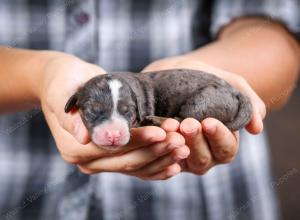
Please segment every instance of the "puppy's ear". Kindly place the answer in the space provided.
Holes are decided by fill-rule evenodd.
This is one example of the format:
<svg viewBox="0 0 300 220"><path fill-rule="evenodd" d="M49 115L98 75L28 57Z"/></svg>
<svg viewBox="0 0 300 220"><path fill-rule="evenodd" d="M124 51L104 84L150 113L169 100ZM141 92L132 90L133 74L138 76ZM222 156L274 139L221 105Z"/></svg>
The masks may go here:
<svg viewBox="0 0 300 220"><path fill-rule="evenodd" d="M145 81L141 82L142 81L136 80L134 84L133 81L134 83L133 79L130 85L133 92L136 103L137 109L137 118L139 122L142 122L145 118L145 116L152 115L154 115L154 103L153 90L149 83Z"/></svg>
<svg viewBox="0 0 300 220"><path fill-rule="evenodd" d="M69 113L73 108L78 107L77 105L78 97L78 93L76 93L70 97L66 104L64 109L66 113Z"/></svg>
<svg viewBox="0 0 300 220"><path fill-rule="evenodd" d="M143 99L140 97L142 96L140 96L135 93L135 98L137 110L137 118L139 122L143 121L146 114L145 109L145 107L143 105Z"/></svg>

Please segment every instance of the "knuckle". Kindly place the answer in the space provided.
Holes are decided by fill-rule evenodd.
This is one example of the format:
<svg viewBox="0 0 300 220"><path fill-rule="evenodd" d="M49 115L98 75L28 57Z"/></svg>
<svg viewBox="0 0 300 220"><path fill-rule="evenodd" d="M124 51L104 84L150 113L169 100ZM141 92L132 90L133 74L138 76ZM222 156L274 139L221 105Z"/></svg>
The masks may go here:
<svg viewBox="0 0 300 220"><path fill-rule="evenodd" d="M153 177L155 176L152 177L148 175L148 176L139 175L138 178L139 178L145 181L149 180L154 181L166 180L171 178L173 176L167 175L166 171L165 173L164 173L161 175L157 176Z"/></svg>
<svg viewBox="0 0 300 220"><path fill-rule="evenodd" d="M223 147L225 148L221 148L219 152L220 156L226 158L227 158L233 155L233 148L231 147Z"/></svg>
<svg viewBox="0 0 300 220"><path fill-rule="evenodd" d="M231 162L234 161L235 157L235 155L231 157L229 157L221 161L221 163L226 164Z"/></svg>
<svg viewBox="0 0 300 220"><path fill-rule="evenodd" d="M201 167L205 167L209 165L210 159L210 158L206 156L203 156L199 158L196 163L196 166Z"/></svg>
<svg viewBox="0 0 300 220"><path fill-rule="evenodd" d="M88 175L89 175L96 173L92 171L92 170L84 168L85 167L79 166L78 167L80 171L81 172Z"/></svg>
<svg viewBox="0 0 300 220"><path fill-rule="evenodd" d="M166 175L162 177L157 180L167 180L173 177L171 176Z"/></svg>
<svg viewBox="0 0 300 220"><path fill-rule="evenodd" d="M158 179L156 180L167 180L171 178L172 176L173 175L168 175L167 172L163 172L165 173L161 176L156 178Z"/></svg>
<svg viewBox="0 0 300 220"><path fill-rule="evenodd" d="M201 171L205 169L210 166L211 162L211 157L204 155L206 156L196 157L198 158L193 158L193 160L191 161L187 161L188 169L190 170Z"/></svg>
<svg viewBox="0 0 300 220"><path fill-rule="evenodd" d="M199 160L198 159L196 163L194 163L194 162L190 164L188 164L188 169L186 169L192 173L199 175L204 175L213 165L212 163L211 165L211 160L207 157L202 158L204 159Z"/></svg>
<svg viewBox="0 0 300 220"><path fill-rule="evenodd" d="M135 164L125 163L122 168L123 171L128 172L133 172L137 170L140 166Z"/></svg>
<svg viewBox="0 0 300 220"><path fill-rule="evenodd" d="M159 156L165 152L167 148L165 147L168 145L161 143L153 145L150 149L151 153L155 156Z"/></svg>
<svg viewBox="0 0 300 220"><path fill-rule="evenodd" d="M138 176L139 179L140 177L140 179L145 181L150 180L150 178L146 176L145 176L141 175L143 176Z"/></svg>
<svg viewBox="0 0 300 220"><path fill-rule="evenodd" d="M194 174L199 175L203 175L207 173L210 168L207 168L203 169L198 169L193 172Z"/></svg>
<svg viewBox="0 0 300 220"><path fill-rule="evenodd" d="M235 156L236 152L234 147L223 147L219 149L215 156L216 156L216 159L220 162L224 162L229 160Z"/></svg>
<svg viewBox="0 0 300 220"><path fill-rule="evenodd" d="M183 136L176 132L171 132L167 133L167 135L166 140L168 145L179 145L177 146L183 145L185 144L185 140Z"/></svg>
<svg viewBox="0 0 300 220"><path fill-rule="evenodd" d="M140 172L136 172L138 173L134 173L134 176L138 176L139 178L147 180L145 179L149 178L150 174L148 173L142 172L144 173Z"/></svg>
<svg viewBox="0 0 300 220"><path fill-rule="evenodd" d="M64 155L62 155L62 158L67 162L71 164L74 164L75 165L80 163L80 160L76 157Z"/></svg>

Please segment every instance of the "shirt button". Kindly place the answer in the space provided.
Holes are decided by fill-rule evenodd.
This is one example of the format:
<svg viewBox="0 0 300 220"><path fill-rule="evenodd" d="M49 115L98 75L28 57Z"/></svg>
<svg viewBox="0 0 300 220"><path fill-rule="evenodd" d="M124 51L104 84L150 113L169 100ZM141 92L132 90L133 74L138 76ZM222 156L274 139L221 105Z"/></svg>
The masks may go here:
<svg viewBox="0 0 300 220"><path fill-rule="evenodd" d="M89 20L89 15L85 12L81 12L75 16L75 18L76 22L80 25L82 25L86 24Z"/></svg>

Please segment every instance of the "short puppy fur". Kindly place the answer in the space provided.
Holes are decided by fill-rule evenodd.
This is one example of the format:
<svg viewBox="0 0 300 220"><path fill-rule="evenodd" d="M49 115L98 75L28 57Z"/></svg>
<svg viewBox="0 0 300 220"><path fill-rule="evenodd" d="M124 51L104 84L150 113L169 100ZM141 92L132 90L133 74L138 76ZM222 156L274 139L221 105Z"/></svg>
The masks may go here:
<svg viewBox="0 0 300 220"><path fill-rule="evenodd" d="M72 96L70 98L65 107L65 112L68 113L74 108L78 109L83 121L91 136L92 141L97 145L111 149L113 149L127 144L130 138L130 128L149 124L159 125L164 118L172 117L181 120L188 117L194 118L200 121L208 117L212 117L217 119L224 123L230 130L234 131L244 127L250 121L252 114L252 106L249 98L239 92L225 81L212 74L201 71L186 69L175 69L154 72L142 73L119 73L115 72L97 76L91 79Z"/></svg>

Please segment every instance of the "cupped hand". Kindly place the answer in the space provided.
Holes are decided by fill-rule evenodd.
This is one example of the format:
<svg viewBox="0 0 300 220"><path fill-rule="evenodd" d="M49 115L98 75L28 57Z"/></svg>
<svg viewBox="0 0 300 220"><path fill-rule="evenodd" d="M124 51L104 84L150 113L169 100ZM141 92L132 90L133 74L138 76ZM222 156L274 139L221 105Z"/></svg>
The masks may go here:
<svg viewBox="0 0 300 220"><path fill-rule="evenodd" d="M135 176L145 179L149 179L153 180L160 179L166 179L177 174L181 169L176 162L189 155L189 149L185 144L184 138L176 132L165 132L162 128L150 126L132 129L130 142L123 152L111 153L93 144L90 140L89 134L80 117L78 110L68 114L64 113L64 107L69 97L75 93L79 87L94 76L106 73L103 69L95 65L83 61L73 56L64 54L60 54L51 58L45 67L40 84L40 97L42 109L48 124L52 133L61 156L69 163L77 165L82 172L89 174L104 172L117 172Z"/></svg>
<svg viewBox="0 0 300 220"><path fill-rule="evenodd" d="M209 170L209 169L218 164L228 163L234 159L238 151L239 141L239 131L231 132L223 123L216 119L212 118L207 118L200 122L195 119L187 118L180 123L173 119L169 119L164 122L161 127L167 132L179 132L185 139L186 143L190 150L190 156L185 160L183 160L178 163L183 170L197 174L203 174ZM147 72L171 69L183 68L199 70L214 74L225 80L242 93L250 98L253 109L253 114L251 119L246 128L249 133L257 134L263 131L263 120L266 114L266 109L264 103L247 82L247 81L237 74L228 72L197 60L192 59L188 54L180 56L168 58L156 61L146 67L142 72Z"/></svg>

